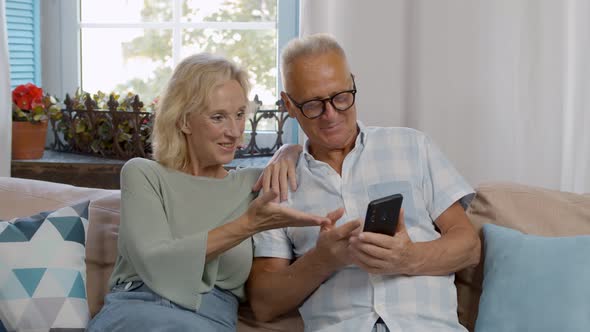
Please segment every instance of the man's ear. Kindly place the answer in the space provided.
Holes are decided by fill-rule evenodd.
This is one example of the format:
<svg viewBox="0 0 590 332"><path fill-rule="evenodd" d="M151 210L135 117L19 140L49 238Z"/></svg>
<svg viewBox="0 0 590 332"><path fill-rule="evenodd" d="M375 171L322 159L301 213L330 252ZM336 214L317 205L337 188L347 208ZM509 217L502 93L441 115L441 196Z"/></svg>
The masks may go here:
<svg viewBox="0 0 590 332"><path fill-rule="evenodd" d="M292 104L290 99L283 90L280 94L281 96L281 98L290 117L297 119L296 118L296 114L293 109L294 109L294 105Z"/></svg>

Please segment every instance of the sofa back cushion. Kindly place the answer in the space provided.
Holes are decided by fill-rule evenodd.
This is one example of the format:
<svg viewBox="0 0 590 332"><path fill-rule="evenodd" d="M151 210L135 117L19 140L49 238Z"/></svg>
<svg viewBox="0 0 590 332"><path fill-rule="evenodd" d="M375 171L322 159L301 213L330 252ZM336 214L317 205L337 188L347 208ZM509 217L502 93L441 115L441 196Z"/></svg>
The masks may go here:
<svg viewBox="0 0 590 332"><path fill-rule="evenodd" d="M44 211L48 211L90 200L89 213L89 227L86 242L86 294L91 317L99 311L103 303L104 296L108 290L107 283L117 255L117 236L119 220L120 194L118 190L109 190L77 187L63 184L24 179L0 177L0 219L9 219L31 215Z"/></svg>
<svg viewBox="0 0 590 332"><path fill-rule="evenodd" d="M546 236L569 236L585 234L590 234L590 194L583 195L508 183L481 184L476 190L477 194L467 210L468 216L483 240L482 229L483 225L489 223L511 228L527 234ZM473 332L482 288L483 274L483 252L482 261L476 267L464 269L456 274L456 283L458 294L458 310L460 322Z"/></svg>

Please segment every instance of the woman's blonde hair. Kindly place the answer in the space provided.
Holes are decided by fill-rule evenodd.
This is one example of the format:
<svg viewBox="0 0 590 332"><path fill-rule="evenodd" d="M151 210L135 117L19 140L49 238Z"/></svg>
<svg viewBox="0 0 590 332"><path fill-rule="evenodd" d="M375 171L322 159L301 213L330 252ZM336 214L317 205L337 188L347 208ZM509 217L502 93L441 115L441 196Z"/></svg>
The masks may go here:
<svg viewBox="0 0 590 332"><path fill-rule="evenodd" d="M214 89L228 80L236 80L241 86L246 97L250 88L246 71L240 69L237 65L222 57L206 53L200 53L188 57L182 60L175 69L161 97L156 110L152 141L154 159L164 166L178 170L187 169L190 165L187 141L181 129L186 122L188 114L192 112L200 113L206 110L209 105L209 97Z"/></svg>

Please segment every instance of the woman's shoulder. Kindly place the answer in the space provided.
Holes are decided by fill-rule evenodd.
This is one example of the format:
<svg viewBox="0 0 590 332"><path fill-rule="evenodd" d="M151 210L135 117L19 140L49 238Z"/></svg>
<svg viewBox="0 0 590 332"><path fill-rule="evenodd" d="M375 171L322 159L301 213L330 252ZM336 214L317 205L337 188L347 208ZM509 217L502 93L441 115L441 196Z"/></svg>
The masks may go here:
<svg viewBox="0 0 590 332"><path fill-rule="evenodd" d="M156 161L149 159L138 157L134 157L136 158L129 159L129 160L125 162L124 167L130 166L135 167L141 167L145 165L155 164L159 164Z"/></svg>
<svg viewBox="0 0 590 332"><path fill-rule="evenodd" d="M127 161L124 165L121 170L121 181L125 183L142 182L142 183L146 181L150 182L159 181L158 179L165 177L165 167L160 164L156 161L148 159L142 158L134 158Z"/></svg>
<svg viewBox="0 0 590 332"><path fill-rule="evenodd" d="M233 171L235 172L241 176L254 176L258 177L261 173L263 170L263 168L251 167L246 167L242 168L238 168Z"/></svg>
<svg viewBox="0 0 590 332"><path fill-rule="evenodd" d="M247 167L249 168L241 168L233 170L236 179L253 184L258 178L262 172L263 169L259 168Z"/></svg>
<svg viewBox="0 0 590 332"><path fill-rule="evenodd" d="M142 158L134 158L127 161L124 165L122 169L122 173L134 172L138 171L142 171L144 172L149 170L156 171L163 169L163 166L157 162L153 160Z"/></svg>

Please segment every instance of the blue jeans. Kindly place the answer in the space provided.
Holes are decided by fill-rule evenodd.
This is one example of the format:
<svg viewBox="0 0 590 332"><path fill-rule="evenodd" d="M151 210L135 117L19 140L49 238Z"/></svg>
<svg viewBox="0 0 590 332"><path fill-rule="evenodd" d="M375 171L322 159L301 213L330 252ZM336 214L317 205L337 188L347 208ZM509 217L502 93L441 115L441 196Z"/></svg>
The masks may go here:
<svg viewBox="0 0 590 332"><path fill-rule="evenodd" d="M99 313L92 319L86 330L91 332L106 331L112 332L122 331L236 331L238 303L238 299L230 292L215 287L208 293L203 294L199 310L189 310L179 306L152 291L141 281L134 282L115 286L105 298L105 304Z"/></svg>

